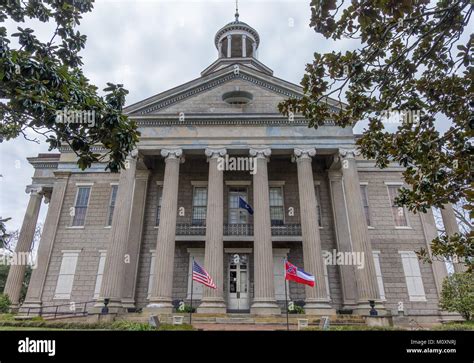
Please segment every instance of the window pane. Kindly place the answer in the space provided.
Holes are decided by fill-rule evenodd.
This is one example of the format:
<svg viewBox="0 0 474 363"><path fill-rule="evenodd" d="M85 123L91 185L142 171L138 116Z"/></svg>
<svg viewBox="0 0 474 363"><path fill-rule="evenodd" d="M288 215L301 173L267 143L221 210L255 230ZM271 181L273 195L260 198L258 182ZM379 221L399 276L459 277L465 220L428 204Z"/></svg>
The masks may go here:
<svg viewBox="0 0 474 363"><path fill-rule="evenodd" d="M90 192L90 187L79 187L77 194L75 207L73 220L72 222L72 226L83 226L85 223L85 219Z"/></svg>
<svg viewBox="0 0 474 363"><path fill-rule="evenodd" d="M283 206L283 193L282 188L278 187L279 188L270 188L270 206Z"/></svg>
<svg viewBox="0 0 474 363"><path fill-rule="evenodd" d="M161 207L162 201L162 188L163 187L159 186L157 192L158 190L158 197L156 213L156 226L159 226L160 218Z"/></svg>
<svg viewBox="0 0 474 363"><path fill-rule="evenodd" d="M197 188L194 188L193 205L196 206L207 206L207 188L201 187Z"/></svg>
<svg viewBox="0 0 474 363"><path fill-rule="evenodd" d="M397 226L406 226L408 225L405 213L405 209L394 204L394 200L398 195L398 191L399 187L397 186L390 186L388 187L389 191L390 200L392 207L392 212L396 227Z"/></svg>
<svg viewBox="0 0 474 363"><path fill-rule="evenodd" d="M107 226L111 226L112 224L113 216L116 200L118 185L112 185L111 194L109 205L108 215L107 220Z"/></svg>
<svg viewBox="0 0 474 363"><path fill-rule="evenodd" d="M193 206L192 225L205 225L206 216L207 208L207 187L195 187L193 195Z"/></svg>
<svg viewBox="0 0 474 363"><path fill-rule="evenodd" d="M318 224L320 228L322 225L322 214L321 203L320 190L320 186L318 185L315 186L315 191L317 206Z"/></svg>
<svg viewBox="0 0 474 363"><path fill-rule="evenodd" d="M241 197L248 202L247 197L247 192L245 188L231 188L229 191L229 197L228 224L246 224L248 219L248 212L245 210L239 208L239 197Z"/></svg>
<svg viewBox="0 0 474 363"><path fill-rule="evenodd" d="M368 189L367 185L361 185L360 188L364 210L365 215L367 224L369 226L371 225L370 218L370 214L368 198Z"/></svg>

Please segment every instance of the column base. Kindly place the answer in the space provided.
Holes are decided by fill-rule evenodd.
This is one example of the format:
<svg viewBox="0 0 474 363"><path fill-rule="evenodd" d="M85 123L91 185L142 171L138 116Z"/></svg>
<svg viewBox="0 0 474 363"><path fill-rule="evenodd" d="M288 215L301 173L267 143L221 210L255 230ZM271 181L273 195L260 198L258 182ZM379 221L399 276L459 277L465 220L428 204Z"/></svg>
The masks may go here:
<svg viewBox="0 0 474 363"><path fill-rule="evenodd" d="M306 316L307 315L336 315L336 309L331 306L328 301L324 300L320 300L308 299L305 302L304 308Z"/></svg>
<svg viewBox="0 0 474 363"><path fill-rule="evenodd" d="M13 314L15 314L19 312L20 306L19 304L11 304L9 308L9 312Z"/></svg>
<svg viewBox="0 0 474 363"><path fill-rule="evenodd" d="M252 305L250 310L251 314L260 315L281 315L281 311L280 307L276 304L276 301L271 301L266 300L262 301L254 301Z"/></svg>
<svg viewBox="0 0 474 363"><path fill-rule="evenodd" d="M353 314L357 315L370 316L370 312L371 308L368 302L363 301L359 301L361 302L358 302L357 307L354 309ZM383 316L387 315L387 311L385 307L381 301L375 301L375 308L378 312L378 316Z"/></svg>
<svg viewBox="0 0 474 363"><path fill-rule="evenodd" d="M33 316L40 315L42 305L42 301L25 301L19 308L19 314L31 315Z"/></svg>
<svg viewBox="0 0 474 363"><path fill-rule="evenodd" d="M214 314L225 314L226 312L226 306L223 299L219 298L220 299L209 299L203 298L201 303L197 309L197 313Z"/></svg>
<svg viewBox="0 0 474 363"><path fill-rule="evenodd" d="M126 299L122 300L122 305L124 309L134 309L136 308L135 301L133 300L124 300Z"/></svg>
<svg viewBox="0 0 474 363"><path fill-rule="evenodd" d="M107 314L102 313L104 306L105 308L104 300L100 298L95 304L88 312L91 314L113 315L121 314L126 312L126 310L123 306L121 300L115 299L110 299L109 303L107 305L108 310Z"/></svg>
<svg viewBox="0 0 474 363"><path fill-rule="evenodd" d="M352 311L352 312L356 310L357 308L357 304L355 303L345 303L344 305L343 303L343 307L339 310L346 311Z"/></svg>
<svg viewBox="0 0 474 363"><path fill-rule="evenodd" d="M159 314L170 314L173 312L173 308L174 308L171 302L172 301L168 299L164 299L156 298L152 300L151 299L149 303L143 310L144 313Z"/></svg>

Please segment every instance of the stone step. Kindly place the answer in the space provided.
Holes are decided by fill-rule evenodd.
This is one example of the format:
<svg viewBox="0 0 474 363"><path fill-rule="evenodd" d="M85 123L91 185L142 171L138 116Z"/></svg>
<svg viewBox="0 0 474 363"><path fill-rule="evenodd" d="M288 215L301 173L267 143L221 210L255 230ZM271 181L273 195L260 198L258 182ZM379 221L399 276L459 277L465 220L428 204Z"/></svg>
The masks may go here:
<svg viewBox="0 0 474 363"><path fill-rule="evenodd" d="M250 318L240 317L231 317L229 318L217 318L215 319L215 323L220 324L255 324L255 320Z"/></svg>

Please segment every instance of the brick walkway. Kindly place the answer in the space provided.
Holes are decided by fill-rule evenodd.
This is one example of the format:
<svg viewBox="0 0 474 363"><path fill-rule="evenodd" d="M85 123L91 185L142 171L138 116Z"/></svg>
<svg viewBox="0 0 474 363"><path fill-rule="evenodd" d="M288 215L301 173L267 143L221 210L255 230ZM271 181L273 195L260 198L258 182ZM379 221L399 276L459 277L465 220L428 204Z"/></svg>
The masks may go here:
<svg viewBox="0 0 474 363"><path fill-rule="evenodd" d="M286 325L268 324L225 324L203 323L197 323L192 325L197 329L201 329L207 331L272 331L281 330L286 331L287 329ZM297 330L297 326L290 325L290 330Z"/></svg>

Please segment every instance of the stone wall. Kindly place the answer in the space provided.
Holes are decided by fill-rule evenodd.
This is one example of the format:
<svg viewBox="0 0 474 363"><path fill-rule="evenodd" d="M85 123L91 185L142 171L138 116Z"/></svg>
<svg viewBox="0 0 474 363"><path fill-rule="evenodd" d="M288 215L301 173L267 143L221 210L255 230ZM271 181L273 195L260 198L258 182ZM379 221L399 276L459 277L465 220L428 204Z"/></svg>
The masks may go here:
<svg viewBox="0 0 474 363"><path fill-rule="evenodd" d="M410 302L401 258L399 251L415 251L426 247L426 242L422 227L420 215L408 212L407 216L409 228L403 229L395 228L386 182L399 182L402 177L401 172L375 172L359 172L361 182L368 182L368 192L371 223L373 228L369 230L373 250L380 251L380 262L387 302L385 304L387 308L391 310L393 314L397 314L397 303L403 301L406 314L437 314L438 308L438 297L431 264L419 262L427 302Z"/></svg>

